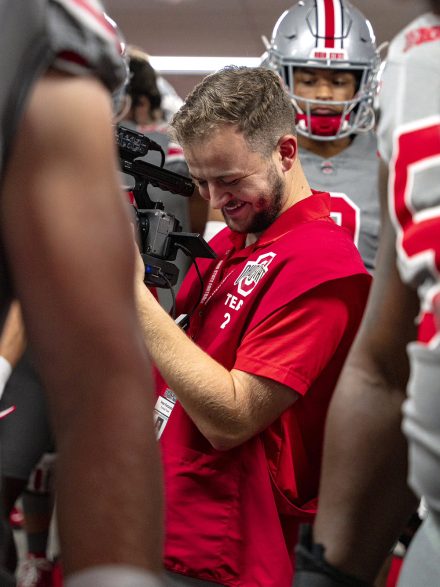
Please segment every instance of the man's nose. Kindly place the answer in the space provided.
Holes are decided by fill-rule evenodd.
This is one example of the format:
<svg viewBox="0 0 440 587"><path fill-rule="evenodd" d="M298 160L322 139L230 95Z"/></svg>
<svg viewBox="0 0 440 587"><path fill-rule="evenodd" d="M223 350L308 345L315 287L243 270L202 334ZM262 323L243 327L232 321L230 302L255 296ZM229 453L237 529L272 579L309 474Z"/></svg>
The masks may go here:
<svg viewBox="0 0 440 587"><path fill-rule="evenodd" d="M329 100L333 97L333 92L331 84L327 81L322 80L318 83L317 88L317 99L325 100Z"/></svg>
<svg viewBox="0 0 440 587"><path fill-rule="evenodd" d="M225 187L215 183L211 183L213 184L209 184L209 198L211 207L215 209L220 209L231 199L231 195Z"/></svg>

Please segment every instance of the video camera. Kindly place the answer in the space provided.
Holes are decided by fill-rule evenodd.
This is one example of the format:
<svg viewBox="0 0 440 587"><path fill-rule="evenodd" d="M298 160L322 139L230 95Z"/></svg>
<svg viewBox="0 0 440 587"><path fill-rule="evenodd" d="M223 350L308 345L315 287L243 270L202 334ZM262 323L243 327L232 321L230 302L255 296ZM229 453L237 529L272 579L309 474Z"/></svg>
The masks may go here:
<svg viewBox="0 0 440 587"><path fill-rule="evenodd" d="M192 257L216 258L216 254L199 233L182 232L181 224L175 216L165 212L163 203L159 201L152 201L148 193L148 184L180 196L191 197L195 186L191 179L140 159L153 149L162 153L162 166L164 162L164 153L160 146L143 134L121 126L116 126L116 140L119 151L121 170L134 178L135 184L132 190L136 205L135 210L139 231L141 255L146 268L145 283L152 286L170 288L177 283L179 270L171 261L175 260L179 248Z"/></svg>

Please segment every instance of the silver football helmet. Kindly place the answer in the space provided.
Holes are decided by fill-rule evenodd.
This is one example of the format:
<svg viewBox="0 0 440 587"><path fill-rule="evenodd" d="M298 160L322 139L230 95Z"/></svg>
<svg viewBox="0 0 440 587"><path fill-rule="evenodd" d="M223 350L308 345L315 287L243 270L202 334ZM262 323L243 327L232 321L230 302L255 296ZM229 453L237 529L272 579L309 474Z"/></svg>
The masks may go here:
<svg viewBox="0 0 440 587"><path fill-rule="evenodd" d="M300 0L296 5L284 12L276 23L268 49L263 58L262 65L276 70L282 77L292 98L297 114L297 130L299 134L318 140L329 140L343 138L351 134L371 130L374 126L375 120L373 106L380 60L371 24L358 9L345 0ZM305 99L296 95L294 81L294 69L299 67L306 68L326 68L355 72L358 81L356 94L353 99L342 102L325 102L318 100ZM326 117L313 115L313 110L328 105L334 105L342 110L341 115Z"/></svg>

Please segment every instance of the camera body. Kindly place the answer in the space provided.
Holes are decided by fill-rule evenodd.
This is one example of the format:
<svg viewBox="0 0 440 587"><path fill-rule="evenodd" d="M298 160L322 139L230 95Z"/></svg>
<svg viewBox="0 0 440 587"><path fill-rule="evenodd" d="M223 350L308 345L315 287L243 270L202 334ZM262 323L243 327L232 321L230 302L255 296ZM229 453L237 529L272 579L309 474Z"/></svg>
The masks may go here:
<svg viewBox="0 0 440 587"><path fill-rule="evenodd" d="M179 270L171 261L175 260L179 248L193 257L215 258L217 256L200 234L183 232L179 221L174 215L166 213L162 202L150 200L147 187L151 185L180 196L189 197L193 194L195 187L191 179L140 159L151 150L161 151L163 165L164 155L161 147L143 134L121 126L117 126L115 135L119 151L121 170L134 178L135 184L132 191L136 204L134 208L138 227L140 252L145 264L145 283L152 286L170 288L177 283Z"/></svg>
<svg viewBox="0 0 440 587"><path fill-rule="evenodd" d="M154 209L142 209L136 211L139 232L141 252L162 259L170 261L176 259L177 249L174 245L172 238L172 233L181 231L181 226L179 221L172 215L167 213L161 209L156 208Z"/></svg>
<svg viewBox="0 0 440 587"><path fill-rule="evenodd" d="M172 238L172 233L181 232L180 222L172 215L159 208L151 209L136 209L136 213L139 235L139 243L141 254L145 267L145 282L149 285L157 287L167 287L175 285L178 279L179 272L177 267L171 261L175 260L178 250Z"/></svg>

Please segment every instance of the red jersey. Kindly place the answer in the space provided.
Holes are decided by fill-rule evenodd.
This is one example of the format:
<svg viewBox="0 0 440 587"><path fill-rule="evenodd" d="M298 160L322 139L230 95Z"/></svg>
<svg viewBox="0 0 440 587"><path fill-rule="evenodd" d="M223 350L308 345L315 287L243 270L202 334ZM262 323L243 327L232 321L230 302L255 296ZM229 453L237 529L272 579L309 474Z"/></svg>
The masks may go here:
<svg viewBox="0 0 440 587"><path fill-rule="evenodd" d="M282 214L253 245L245 246L245 236L225 229L210 242L218 255L217 260L204 260L200 263L205 289L191 320L188 334L207 353L228 369L235 368L285 384L303 396L263 432L234 449L222 452L214 449L198 430L164 383L161 389L162 401L167 402L171 410L161 424L166 496L166 527L165 566L171 571L233 587L290 587L293 573L292 560L298 524L312 519L315 513L325 415L335 383L361 318L369 288L370 278L348 233L336 225L329 217L330 199L329 194L315 193ZM178 301L178 312L189 312L199 296L200 283L195 272L190 271L182 286Z"/></svg>

